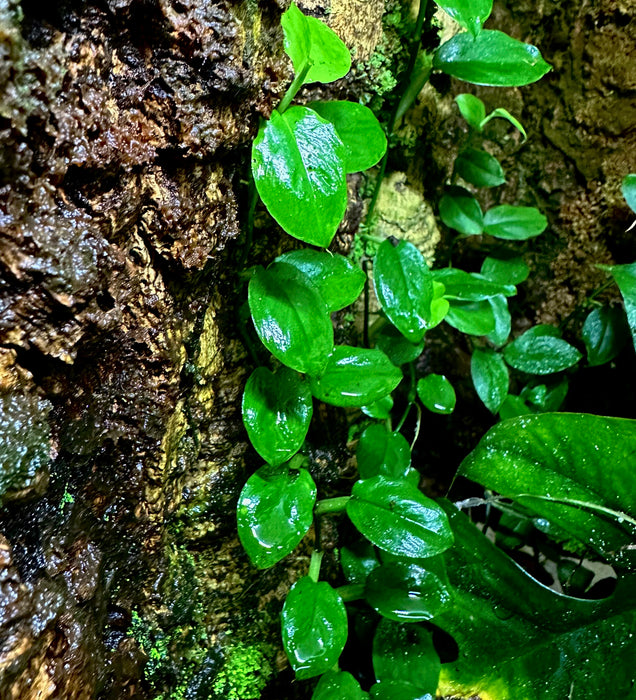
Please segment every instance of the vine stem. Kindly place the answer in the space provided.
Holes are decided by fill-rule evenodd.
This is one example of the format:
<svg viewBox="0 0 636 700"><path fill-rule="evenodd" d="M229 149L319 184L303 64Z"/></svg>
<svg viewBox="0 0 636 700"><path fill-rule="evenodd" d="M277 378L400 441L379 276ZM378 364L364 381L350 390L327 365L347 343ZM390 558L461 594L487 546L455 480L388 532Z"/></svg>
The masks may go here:
<svg viewBox="0 0 636 700"><path fill-rule="evenodd" d="M312 60L306 60L301 70L295 77L293 81L287 90L277 109L277 110L281 114L287 109L299 90L302 86L307 75L313 64Z"/></svg>
<svg viewBox="0 0 636 700"><path fill-rule="evenodd" d="M343 511L351 497L349 496L343 496L345 497L340 497L325 499L318 501L314 509L314 515L317 516L333 513L338 513Z"/></svg>
<svg viewBox="0 0 636 700"><path fill-rule="evenodd" d="M319 579L321 564L324 553L323 551L314 550L312 553L310 563L308 575L313 581L317 583Z"/></svg>

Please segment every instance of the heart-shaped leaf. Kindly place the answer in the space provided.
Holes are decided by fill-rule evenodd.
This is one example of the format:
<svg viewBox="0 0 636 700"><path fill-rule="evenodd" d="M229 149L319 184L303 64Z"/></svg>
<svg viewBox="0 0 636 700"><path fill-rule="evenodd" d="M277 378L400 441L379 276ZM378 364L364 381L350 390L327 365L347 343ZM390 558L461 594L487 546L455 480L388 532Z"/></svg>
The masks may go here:
<svg viewBox="0 0 636 700"><path fill-rule="evenodd" d="M506 205L501 205L488 210L485 215L483 227L485 232L497 238L508 240L523 240L540 235L547 228L547 219L540 211L532 207L522 207Z"/></svg>
<svg viewBox="0 0 636 700"><path fill-rule="evenodd" d="M445 225L456 230L465 235L478 235L483 232L484 216L478 201L465 189L455 186L448 189L440 201L439 206L440 217Z"/></svg>
<svg viewBox="0 0 636 700"><path fill-rule="evenodd" d="M562 339L551 335L538 335L528 331L504 348L504 359L513 368L532 374L544 375L564 370L576 364L583 357L578 350Z"/></svg>
<svg viewBox="0 0 636 700"><path fill-rule="evenodd" d="M367 427L360 437L356 453L358 469L361 478L365 479L379 475L383 475L390 479L398 480L405 477L410 467L411 455L409 444L401 433L388 431L385 425L376 423Z"/></svg>
<svg viewBox="0 0 636 700"><path fill-rule="evenodd" d="M442 414L449 414L453 412L456 402L456 395L451 383L447 380L445 376L431 373L417 382L417 393L425 407L432 412Z"/></svg>
<svg viewBox="0 0 636 700"><path fill-rule="evenodd" d="M485 21L489 16L492 10L492 0L436 0L436 4L440 6L448 15L475 36L479 34Z"/></svg>
<svg viewBox="0 0 636 700"><path fill-rule="evenodd" d="M457 157L454 164L455 172L466 181L478 187L494 187L505 183L505 176L499 161L490 154L483 150L471 148L466 148Z"/></svg>
<svg viewBox="0 0 636 700"><path fill-rule="evenodd" d="M508 370L501 355L489 349L475 348L471 360L471 375L476 392L487 408L494 414L498 412L507 396L509 387L509 375Z"/></svg>

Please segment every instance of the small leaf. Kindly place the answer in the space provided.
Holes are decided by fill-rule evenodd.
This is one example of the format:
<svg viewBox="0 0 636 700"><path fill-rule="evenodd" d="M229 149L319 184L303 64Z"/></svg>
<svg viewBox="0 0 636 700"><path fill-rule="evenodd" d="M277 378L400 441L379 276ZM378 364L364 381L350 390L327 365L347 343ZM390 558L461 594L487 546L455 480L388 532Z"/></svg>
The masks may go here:
<svg viewBox="0 0 636 700"><path fill-rule="evenodd" d="M515 285L519 284L526 280L529 274L529 267L520 256L506 259L489 256L483 262L481 268L481 274L488 279L495 282L504 283Z"/></svg>
<svg viewBox="0 0 636 700"><path fill-rule="evenodd" d="M480 132L488 122L495 118L503 118L520 131L525 141L527 138L527 134L522 124L504 108L495 108L488 116L483 118L480 124Z"/></svg>
<svg viewBox="0 0 636 700"><path fill-rule="evenodd" d="M494 282L476 273L469 273L457 268L443 268L433 272L435 281L441 282L445 287L444 295L446 299L465 301L480 301L501 295L513 297L516 293L516 289L513 285Z"/></svg>
<svg viewBox="0 0 636 700"><path fill-rule="evenodd" d="M505 183L505 176L502 168L499 162L490 154L483 150L471 148L467 148L457 156L454 167L457 174L468 182L478 187L494 187Z"/></svg>
<svg viewBox="0 0 636 700"><path fill-rule="evenodd" d="M624 301L628 324L631 332L634 345L636 349L636 262L631 264L611 266L609 269L621 292Z"/></svg>
<svg viewBox="0 0 636 700"><path fill-rule="evenodd" d="M302 446L310 423L313 409L311 393L307 385L297 373L285 367L281 368L275 375L264 367L259 367L252 373L245 386L242 403L242 417L251 442L256 450L265 461L273 465L278 465L290 459Z"/></svg>
<svg viewBox="0 0 636 700"><path fill-rule="evenodd" d="M519 41L499 31L493 30L482 30L476 38L466 33L459 33L443 44L436 52L433 63L434 67L452 76L475 84L495 86L521 86L537 81L551 69L544 60L536 47Z"/></svg>
<svg viewBox="0 0 636 700"><path fill-rule="evenodd" d="M369 697L361 688L359 683L350 673L342 671L333 671L329 670L320 679L311 697L311 700L364 700Z"/></svg>
<svg viewBox="0 0 636 700"><path fill-rule="evenodd" d="M416 343L422 340L430 319L430 310L433 294L432 275L422 255L414 245L406 241L401 241L395 247L390 239L386 239L379 247L374 259L373 278L375 291L383 310L389 319L409 341Z"/></svg>
<svg viewBox="0 0 636 700"><path fill-rule="evenodd" d="M633 173L626 175L622 182L622 193L625 200L634 213L636 213L636 173Z"/></svg>
<svg viewBox="0 0 636 700"><path fill-rule="evenodd" d="M436 4L444 10L447 14L464 28L468 30L472 35L477 36L481 30L483 25L488 18L492 10L492 0L436 0Z"/></svg>
<svg viewBox="0 0 636 700"><path fill-rule="evenodd" d="M445 319L448 324L460 331L469 335L482 336L489 334L495 330L495 317L493 309L488 300L475 302L455 301L450 301L450 307Z"/></svg>
<svg viewBox="0 0 636 700"><path fill-rule="evenodd" d="M348 101L331 101L327 102L312 102L308 106L326 120L333 124L346 149L346 155L345 164L347 173L353 173L366 170L377 164L385 154L387 146L387 140L383 129L372 111L367 107L360 104Z"/></svg>
<svg viewBox="0 0 636 700"><path fill-rule="evenodd" d="M413 361L419 357L423 350L424 346L424 339L417 343L413 343L408 340L391 324L387 324L380 332L376 339L376 347L386 354L394 365L399 366ZM433 309L433 302L430 307Z"/></svg>
<svg viewBox="0 0 636 700"><path fill-rule="evenodd" d="M316 487L309 473L304 469L291 471L285 468L276 470L266 465L250 477L241 491L237 507L238 536L252 562L259 568L266 568L272 566L293 551L307 533L313 521L313 509L316 499Z"/></svg>
<svg viewBox="0 0 636 700"><path fill-rule="evenodd" d="M565 341L552 335L537 335L528 331L504 348L504 357L507 363L514 368L528 373L541 375L561 371L575 365L582 357L581 353L575 348Z"/></svg>
<svg viewBox="0 0 636 700"><path fill-rule="evenodd" d="M491 332L486 335L487 339L497 347L504 345L508 339L511 331L511 316L506 298L502 295L488 299L488 302L491 308L494 318L495 323L494 328Z"/></svg>
<svg viewBox="0 0 636 700"><path fill-rule="evenodd" d="M292 587L285 601L281 615L283 645L290 662L296 673L296 678L302 680L321 674L331 669L337 662L343 650L347 637L347 616L344 604L339 596L327 582L316 582L307 576L297 581Z"/></svg>
<svg viewBox="0 0 636 700"><path fill-rule="evenodd" d="M430 374L424 378L418 380L417 385L417 393L424 406L429 410L435 413L444 414L449 414L453 412L456 402L456 395L451 383L447 380L445 376L436 374Z"/></svg>
<svg viewBox="0 0 636 700"><path fill-rule="evenodd" d="M524 240L540 235L547 227L547 219L538 209L530 207L521 207L506 205L500 205L489 210L485 213L483 226L485 233L501 239L510 240Z"/></svg>
<svg viewBox="0 0 636 700"><path fill-rule="evenodd" d="M360 407L362 412L369 417L381 420L386 420L390 418L391 411L393 407L393 399L391 395L388 395L370 404Z"/></svg>
<svg viewBox="0 0 636 700"><path fill-rule="evenodd" d="M585 320L582 331L582 338L586 348L589 366L596 366L604 364L615 358L623 348L627 339L627 330L623 310L617 307L604 306L592 310Z"/></svg>
<svg viewBox="0 0 636 700"><path fill-rule="evenodd" d="M259 269L250 280L248 291L249 305L255 327L260 339L270 352L284 364L298 371L313 374L319 373L327 366L329 356L333 347L333 329L325 303L306 276L294 267L285 263L276 263L267 270Z"/></svg>
<svg viewBox="0 0 636 700"><path fill-rule="evenodd" d="M471 360L471 374L474 386L479 397L488 409L494 414L498 412L508 394L509 382L509 375L508 370L501 355L490 350L475 348Z"/></svg>
<svg viewBox="0 0 636 700"><path fill-rule="evenodd" d="M349 547L342 547L340 551L340 558L343 571L345 577L349 583L353 583L364 584L370 572L380 564L375 553L375 550L372 544L366 540L360 539Z"/></svg>
<svg viewBox="0 0 636 700"><path fill-rule="evenodd" d="M474 95L466 93L458 95L454 98L457 104L460 112L471 128L479 132L482 128L482 122L486 116L484 103Z"/></svg>
<svg viewBox="0 0 636 700"><path fill-rule="evenodd" d="M284 262L297 268L308 278L325 302L330 313L341 309L355 302L364 287L366 276L362 269L342 255L308 249L302 249L284 254L276 258L276 262Z"/></svg>
<svg viewBox="0 0 636 700"><path fill-rule="evenodd" d="M539 384L530 383L524 387L520 393L520 397L529 403L540 412L550 412L559 410L567 394L569 384L567 378L563 376L556 382L551 382Z"/></svg>
<svg viewBox="0 0 636 700"><path fill-rule="evenodd" d="M410 466L411 458L410 446L406 439L398 432L389 432L384 424L375 423L367 427L360 437L356 453L358 469L361 479L366 479L379 475L383 475L390 479L398 480L405 477Z"/></svg>
<svg viewBox="0 0 636 700"><path fill-rule="evenodd" d="M329 358L324 372L319 376L310 377L311 392L317 399L336 406L347 407L358 407L372 403L384 397L396 388L402 378L402 374L380 350L364 349L343 345L335 347Z"/></svg>
<svg viewBox="0 0 636 700"><path fill-rule="evenodd" d="M292 106L281 115L275 109L270 119L262 124L252 147L252 171L257 191L272 216L287 233L307 243L321 247L329 245L344 215L347 203L346 150L333 125L306 107Z"/></svg>
<svg viewBox="0 0 636 700"><path fill-rule="evenodd" d="M449 188L440 201L439 206L440 217L445 225L456 230L465 235L480 235L483 231L484 217L478 201L464 188L454 186Z"/></svg>
<svg viewBox="0 0 636 700"><path fill-rule="evenodd" d="M452 537L445 514L435 502L425 496L415 487L404 481L391 481L382 476L378 476L354 483L351 497L346 506L346 512L356 528L369 540L378 547L394 554L412 558L430 557L440 553L452 545Z"/></svg>
<svg viewBox="0 0 636 700"><path fill-rule="evenodd" d="M499 413L500 418L502 421L519 416L528 415L535 413L535 410L529 406L522 397L513 395L508 395L501 406Z"/></svg>

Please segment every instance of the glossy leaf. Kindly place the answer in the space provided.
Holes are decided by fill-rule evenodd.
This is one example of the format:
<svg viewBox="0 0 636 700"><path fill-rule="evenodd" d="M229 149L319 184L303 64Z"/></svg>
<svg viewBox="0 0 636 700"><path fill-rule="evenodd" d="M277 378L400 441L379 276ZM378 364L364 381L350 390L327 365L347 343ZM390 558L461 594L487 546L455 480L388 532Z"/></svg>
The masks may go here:
<svg viewBox="0 0 636 700"><path fill-rule="evenodd" d="M478 187L494 187L505 183L505 176L502 168L499 162L495 157L483 150L471 148L468 148L459 153L455 161L455 172L466 181Z"/></svg>
<svg viewBox="0 0 636 700"><path fill-rule="evenodd" d="M505 399L499 411L499 416L502 421L509 419L536 413L536 409L532 407L520 396L512 395L508 395Z"/></svg>
<svg viewBox="0 0 636 700"><path fill-rule="evenodd" d="M447 380L445 376L431 373L425 377L418 380L417 385L417 393L424 406L429 410L435 413L444 414L449 414L453 412L456 402L456 395L451 383Z"/></svg>
<svg viewBox="0 0 636 700"><path fill-rule="evenodd" d="M550 412L559 410L567 394L569 384L566 376L561 376L558 381L548 381L544 383L537 384L532 382L525 386L520 393L520 397L526 401L539 411L544 412Z"/></svg>
<svg viewBox="0 0 636 700"><path fill-rule="evenodd" d="M466 301L480 301L501 295L508 296L513 296L517 293L514 285L491 281L476 273L469 273L457 268L444 268L434 271L434 279L444 284L445 288L444 296L448 299Z"/></svg>
<svg viewBox="0 0 636 700"><path fill-rule="evenodd" d="M462 116L466 120L470 127L477 131L481 131L481 124L486 115L485 106L481 99L471 94L466 93L455 96L455 100Z"/></svg>
<svg viewBox="0 0 636 700"><path fill-rule="evenodd" d="M394 365L399 366L413 361L419 357L424 348L424 339L417 343L413 343L404 337L393 325L387 324L380 332L376 339L376 347L386 354ZM433 302L430 309L433 310Z"/></svg>
<svg viewBox="0 0 636 700"><path fill-rule="evenodd" d="M426 497L415 487L405 482L387 480L382 475L354 483L351 499L347 503L346 510L349 517L358 530L376 546L397 555L414 558L429 557L446 550L452 544L452 537L445 514L434 501Z"/></svg>
<svg viewBox="0 0 636 700"><path fill-rule="evenodd" d="M482 30L477 37L461 32L440 46L435 55L433 63L434 67L452 76L475 84L497 86L521 86L537 81L551 69L544 60L536 47L519 41L499 31L493 30Z"/></svg>
<svg viewBox="0 0 636 700"><path fill-rule="evenodd" d="M494 319L494 329L485 336L495 347L500 347L506 343L511 332L511 315L509 310L507 298L503 296L497 296L488 300Z"/></svg>
<svg viewBox="0 0 636 700"><path fill-rule="evenodd" d="M393 407L393 399L391 395L388 395L370 404L359 407L363 413L369 417L381 420L386 420L390 418L391 411Z"/></svg>
<svg viewBox="0 0 636 700"><path fill-rule="evenodd" d="M505 284L516 285L525 281L529 275L529 267L521 257L505 258L499 258L488 255L483 262L481 268L481 274L489 280Z"/></svg>
<svg viewBox="0 0 636 700"><path fill-rule="evenodd" d="M547 219L537 208L501 205L487 211L484 217L483 229L485 233L504 240L524 240L540 235L547 227Z"/></svg>
<svg viewBox="0 0 636 700"><path fill-rule="evenodd" d="M511 367L532 374L544 375L564 370L576 364L583 357L578 350L565 341L552 335L537 335L528 331L504 348L504 358Z"/></svg>
<svg viewBox="0 0 636 700"><path fill-rule="evenodd" d="M622 182L622 193L625 200L634 213L636 213L636 173L632 173L625 176Z"/></svg>
<svg viewBox="0 0 636 700"><path fill-rule="evenodd" d="M445 319L450 307L448 300L444 298L445 290L445 286L440 282L433 279L433 300L431 303L431 318L429 324L429 328L434 328Z"/></svg>
<svg viewBox="0 0 636 700"><path fill-rule="evenodd" d="M343 571L345 577L349 583L364 584L371 571L381 564L376 557L375 550L372 544L366 540L361 539L348 547L342 547L340 551L340 558Z"/></svg>
<svg viewBox="0 0 636 700"><path fill-rule="evenodd" d="M347 407L358 407L370 404L384 397L396 388L402 378L402 374L380 350L357 348L343 345L334 348L323 374L310 377L311 392L317 399L336 406Z"/></svg>
<svg viewBox="0 0 636 700"><path fill-rule="evenodd" d="M281 23L284 34L284 43L285 51L290 58L296 75L300 74L309 60L312 65L304 80L304 84L315 82L329 83L345 76L349 71L351 64L351 58L349 50L335 32L318 19L303 14L293 2L290 7L281 17Z"/></svg>
<svg viewBox="0 0 636 700"><path fill-rule="evenodd" d="M495 317L493 309L488 300L475 302L455 301L451 301L449 310L445 318L447 323L461 332L471 335L480 336L490 334L495 328Z"/></svg>
<svg viewBox="0 0 636 700"><path fill-rule="evenodd" d="M360 437L356 453L358 469L361 479L366 479L375 476L382 475L390 479L398 480L405 477L410 466L411 458L410 445L401 433L388 431L385 425L376 423L367 427Z"/></svg>
<svg viewBox="0 0 636 700"><path fill-rule="evenodd" d="M347 200L346 167L346 149L336 132L335 127L306 107L292 106L281 115L275 110L268 121L262 123L252 149L252 171L257 191L272 216L287 233L307 243L321 247L329 245L345 212Z"/></svg>
<svg viewBox="0 0 636 700"><path fill-rule="evenodd" d="M387 146L387 140L383 129L372 111L367 107L355 102L334 100L327 102L316 102L310 103L309 107L326 120L333 124L346 149L346 172L353 173L366 170L377 164L385 154Z"/></svg>
<svg viewBox="0 0 636 700"><path fill-rule="evenodd" d="M265 461L273 465L279 465L291 458L302 447L309 425L313 410L311 393L307 385L297 373L284 367L275 374L264 367L258 367L252 374L246 384L242 401L242 418L252 445Z"/></svg>
<svg viewBox="0 0 636 700"><path fill-rule="evenodd" d="M327 582L316 582L307 576L297 581L292 587L285 601L281 615L283 646L298 679L307 679L330 670L337 662L344 647L347 637L347 614L341 598Z"/></svg>
<svg viewBox="0 0 636 700"><path fill-rule="evenodd" d="M628 336L623 309L616 307L605 306L592 310L587 316L582 329L582 338L586 347L588 366L596 366L604 364L615 358L620 352L624 346Z"/></svg>
<svg viewBox="0 0 636 700"><path fill-rule="evenodd" d="M456 186L448 188L439 203L439 213L444 224L450 228L454 229L465 235L480 235L483 231L484 216L478 201L465 189Z"/></svg>
<svg viewBox="0 0 636 700"><path fill-rule="evenodd" d="M509 375L508 370L501 355L489 349L475 348L471 360L471 374L474 386L479 397L485 405L493 414L497 413L508 395L509 381Z"/></svg>
<svg viewBox="0 0 636 700"><path fill-rule="evenodd" d="M262 342L272 354L284 364L298 371L313 374L319 373L328 365L328 359L333 347L333 329L326 305L308 278L294 267L285 263L276 263L267 270L259 269L250 280L248 291L249 305L255 328Z"/></svg>
<svg viewBox="0 0 636 700"><path fill-rule="evenodd" d="M327 671L320 679L311 697L311 700L364 700L369 696L361 688L359 683L350 673L342 671Z"/></svg>
<svg viewBox="0 0 636 700"><path fill-rule="evenodd" d="M385 563L373 569L367 579L365 587L365 597L370 606L385 618L396 621L408 621L413 622L430 620L451 603L451 595L446 582L430 569L413 562L396 561Z"/></svg>
<svg viewBox="0 0 636 700"><path fill-rule="evenodd" d="M276 258L276 262L284 262L297 268L307 277L325 302L330 313L344 308L355 302L364 287L366 276L362 269L342 255L308 249L302 249L284 254Z"/></svg>
<svg viewBox="0 0 636 700"><path fill-rule="evenodd" d="M432 275L420 251L408 241L400 241L396 247L390 239L386 239L379 247L374 259L373 278L375 291L383 310L389 319L408 340L415 343L421 341L430 321L430 310L433 294Z"/></svg>
<svg viewBox="0 0 636 700"><path fill-rule="evenodd" d="M631 264L613 266L609 269L621 292L624 302L627 319L635 348L636 348L636 262Z"/></svg>
<svg viewBox="0 0 636 700"><path fill-rule="evenodd" d="M482 27L492 10L492 0L436 0L436 4L440 6L448 15L475 36L481 31Z"/></svg>
<svg viewBox="0 0 636 700"><path fill-rule="evenodd" d="M237 508L238 536L252 562L259 568L266 568L272 566L293 551L307 533L313 521L313 509L316 499L316 487L309 473L304 469L297 470L277 469L266 466L260 469L248 479L240 495Z"/></svg>
<svg viewBox="0 0 636 700"><path fill-rule="evenodd" d="M501 118L506 120L518 130L522 135L524 139L527 139L527 134L522 124L509 112L503 108L497 108L484 118L480 124L480 130L483 129L486 124L495 118Z"/></svg>

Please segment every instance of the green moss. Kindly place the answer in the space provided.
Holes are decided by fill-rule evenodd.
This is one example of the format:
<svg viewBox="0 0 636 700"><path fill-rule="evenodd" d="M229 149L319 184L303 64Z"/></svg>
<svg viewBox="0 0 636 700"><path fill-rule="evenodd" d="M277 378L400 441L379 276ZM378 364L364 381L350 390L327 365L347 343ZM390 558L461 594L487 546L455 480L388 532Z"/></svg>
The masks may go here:
<svg viewBox="0 0 636 700"><path fill-rule="evenodd" d="M219 696L231 700L254 700L260 698L262 691L266 685L272 672L272 668L262 648L257 645L248 645L240 642L226 649L226 663L215 679L213 689Z"/></svg>

